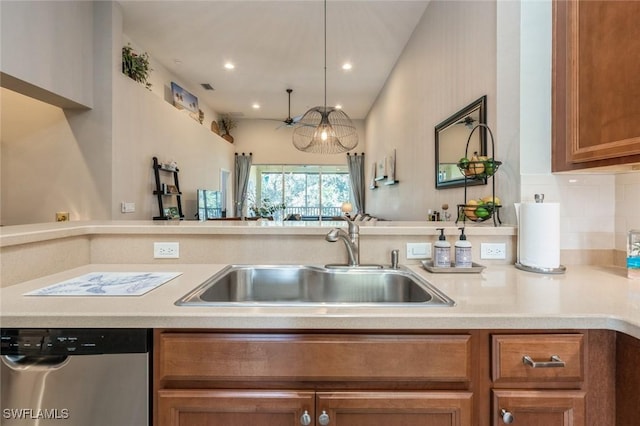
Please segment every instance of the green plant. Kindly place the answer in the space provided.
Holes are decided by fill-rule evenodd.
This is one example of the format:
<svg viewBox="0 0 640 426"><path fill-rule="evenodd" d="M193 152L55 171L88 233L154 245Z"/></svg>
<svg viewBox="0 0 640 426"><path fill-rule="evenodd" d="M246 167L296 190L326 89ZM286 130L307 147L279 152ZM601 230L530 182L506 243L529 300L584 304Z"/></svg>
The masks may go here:
<svg viewBox="0 0 640 426"><path fill-rule="evenodd" d="M236 127L236 123L232 116L229 114L224 114L221 118L218 124L219 124L220 129L224 131L226 134L230 134L230 130Z"/></svg>
<svg viewBox="0 0 640 426"><path fill-rule="evenodd" d="M122 48L122 72L132 79L145 85L146 88L150 90L151 84L148 80L152 68L150 68L149 60L149 56L147 52L141 54L137 54L129 43L128 45Z"/></svg>
<svg viewBox="0 0 640 426"><path fill-rule="evenodd" d="M272 203L269 199L265 198L261 205L252 205L250 208L254 215L260 217L268 217L273 216L273 214L279 210L283 210L286 209L286 205L283 203L278 204Z"/></svg>

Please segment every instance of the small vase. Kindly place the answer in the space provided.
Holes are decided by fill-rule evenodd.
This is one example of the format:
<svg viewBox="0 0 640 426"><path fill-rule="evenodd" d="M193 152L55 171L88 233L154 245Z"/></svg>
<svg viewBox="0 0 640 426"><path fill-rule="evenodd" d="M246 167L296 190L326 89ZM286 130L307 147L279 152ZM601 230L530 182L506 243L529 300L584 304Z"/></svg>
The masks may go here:
<svg viewBox="0 0 640 426"><path fill-rule="evenodd" d="M234 137L227 133L226 132L223 136L222 134L222 138L226 140L230 143L234 143Z"/></svg>

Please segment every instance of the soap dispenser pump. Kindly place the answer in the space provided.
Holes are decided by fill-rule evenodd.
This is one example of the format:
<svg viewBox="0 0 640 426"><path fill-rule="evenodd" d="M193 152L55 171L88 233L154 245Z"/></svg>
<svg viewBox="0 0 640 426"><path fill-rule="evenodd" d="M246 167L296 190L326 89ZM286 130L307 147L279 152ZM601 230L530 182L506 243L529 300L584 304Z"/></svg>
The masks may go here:
<svg viewBox="0 0 640 426"><path fill-rule="evenodd" d="M444 232L444 228L437 228L438 231L440 231L440 235L438 239L434 244L434 262L433 266L440 268L447 268L451 267L450 250L451 245L446 239Z"/></svg>
<svg viewBox="0 0 640 426"><path fill-rule="evenodd" d="M472 268L472 244L466 239L466 235L464 233L464 227L458 228L461 232L459 239L455 244L455 268Z"/></svg>

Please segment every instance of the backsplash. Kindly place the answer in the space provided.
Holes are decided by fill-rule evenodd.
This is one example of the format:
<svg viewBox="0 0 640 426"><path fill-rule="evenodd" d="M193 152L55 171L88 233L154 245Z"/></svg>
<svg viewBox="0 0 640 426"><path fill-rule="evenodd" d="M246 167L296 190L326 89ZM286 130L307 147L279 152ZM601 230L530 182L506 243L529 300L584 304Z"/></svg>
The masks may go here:
<svg viewBox="0 0 640 426"><path fill-rule="evenodd" d="M597 174L521 175L521 202L533 201L534 193L544 193L546 202L560 202L561 228L561 249L565 251L586 250L599 250L615 252L615 263L620 264L621 255L626 249L626 237L628 229L640 229L640 173L606 174Z"/></svg>

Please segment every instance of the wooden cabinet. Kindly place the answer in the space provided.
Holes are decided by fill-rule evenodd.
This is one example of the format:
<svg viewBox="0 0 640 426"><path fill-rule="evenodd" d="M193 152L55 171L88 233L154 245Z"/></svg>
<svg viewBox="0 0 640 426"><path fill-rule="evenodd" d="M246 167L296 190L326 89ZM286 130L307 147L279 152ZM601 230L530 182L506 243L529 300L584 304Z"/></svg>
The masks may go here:
<svg viewBox="0 0 640 426"><path fill-rule="evenodd" d="M158 426L269 426L320 425L329 424L335 426L387 426L397 424L408 426L422 426L426 424L437 426L454 426L471 425L471 406L472 400L470 392L387 392L381 391L359 392L355 391L329 392L255 390L197 390L180 389L158 391Z"/></svg>
<svg viewBox="0 0 640 426"><path fill-rule="evenodd" d="M313 392L298 391L262 391L240 390L215 390L172 389L158 391L157 412L155 424L161 426L272 426L301 425L300 418L307 412L312 419L314 411L315 397Z"/></svg>
<svg viewBox="0 0 640 426"><path fill-rule="evenodd" d="M371 426L416 425L469 426L473 424L472 359L472 336L468 334L347 334L275 333L270 334L186 332L156 332L154 346L155 426L199 426L314 425Z"/></svg>
<svg viewBox="0 0 640 426"><path fill-rule="evenodd" d="M371 392L317 392L315 425L329 424L335 426L389 426L393 425L414 426L451 426L472 425L472 392L464 392L425 391L417 392L386 392L375 391ZM330 423L323 423L319 416L323 416Z"/></svg>
<svg viewBox="0 0 640 426"><path fill-rule="evenodd" d="M552 171L563 171L640 162L640 82L638 75L640 61L640 2L598 0L588 1L566 0L554 0L553 5L553 85L552 114L553 120Z"/></svg>
<svg viewBox="0 0 640 426"><path fill-rule="evenodd" d="M493 426L511 423L528 426L585 426L586 409L585 404L586 393L582 389L585 376L584 335L579 333L564 334L492 335L492 377L493 381L492 400Z"/></svg>
<svg viewBox="0 0 640 426"><path fill-rule="evenodd" d="M305 424L342 426L451 425L498 426L513 417L515 425L615 426L616 346L615 333L600 330L557 332L475 330L450 332L325 332L226 333L202 330L154 330L154 426L280 426ZM623 414L634 420L638 411L635 389L640 374L628 373L626 381L619 377L618 381L625 384ZM618 364L633 372L640 345L624 340L618 340Z"/></svg>
<svg viewBox="0 0 640 426"><path fill-rule="evenodd" d="M585 392L579 391L553 391L547 390L543 391L531 390L522 391L504 390L493 390L493 403L495 414L493 425L497 426L512 423L519 426L570 426L585 425Z"/></svg>
<svg viewBox="0 0 640 426"><path fill-rule="evenodd" d="M640 360L640 341L628 335L621 333L617 333L616 344L616 376L615 380L616 402L616 426L634 426L638 424L640 417L640 405L638 397L638 389L640 389L640 368L637 367Z"/></svg>

